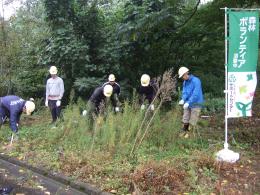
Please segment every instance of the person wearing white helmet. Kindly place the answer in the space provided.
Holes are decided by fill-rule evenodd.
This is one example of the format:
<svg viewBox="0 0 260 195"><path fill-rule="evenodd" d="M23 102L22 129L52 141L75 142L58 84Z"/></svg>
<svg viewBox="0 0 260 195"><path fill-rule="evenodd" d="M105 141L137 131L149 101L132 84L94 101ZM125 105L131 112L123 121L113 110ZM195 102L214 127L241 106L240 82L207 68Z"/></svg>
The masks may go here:
<svg viewBox="0 0 260 195"><path fill-rule="evenodd" d="M88 115L89 119L93 121L93 115L98 115L100 112L101 107L102 103L103 103L105 107L106 101L106 100L110 98L112 95L113 91L113 87L110 85L105 85L104 87L100 87L96 88L88 101L87 105L87 109L82 112L83 116L84 116Z"/></svg>
<svg viewBox="0 0 260 195"><path fill-rule="evenodd" d="M20 123L20 117L22 113L26 113L27 115L31 115L31 114L35 109L35 105L33 101L29 100L27 101L23 99L20 97L13 95L9 95L0 98L0 125L1 125L5 122L8 117L10 122L10 127L13 133L16 134L18 133L19 121Z"/></svg>
<svg viewBox="0 0 260 195"><path fill-rule="evenodd" d="M108 82L106 82L101 86L103 87L107 85L111 85L113 87L113 91L111 99L112 101L112 105L114 108L115 112L119 112L120 110L119 106L120 106L119 98L120 92L120 86L116 81L115 75L114 74L110 74L108 78Z"/></svg>
<svg viewBox="0 0 260 195"><path fill-rule="evenodd" d="M185 67L180 67L178 72L179 78L183 79L183 83L182 98L179 102L179 105L182 105L184 110L183 115L183 121L182 119L183 125L182 134L186 139L189 135L188 132L191 128L196 126L204 101L201 82L199 78L191 74L189 74L189 69Z"/></svg>
<svg viewBox="0 0 260 195"><path fill-rule="evenodd" d="M144 110L145 108L145 100L147 100L149 104L148 110L149 109L153 111L154 109L154 104L152 104L153 101L155 97L158 90L158 88L156 80L154 79L151 80L149 75L147 74L143 74L141 77L141 86L139 90L139 96L140 94L139 101L140 105L141 103L141 110Z"/></svg>
<svg viewBox="0 0 260 195"><path fill-rule="evenodd" d="M62 78L58 77L57 74L58 71L56 66L51 66L49 70L49 72L51 76L52 77L47 80L46 87L45 106L50 108L51 113L52 117L52 123L53 123L60 117L61 107L61 101L63 97L64 91L64 84Z"/></svg>

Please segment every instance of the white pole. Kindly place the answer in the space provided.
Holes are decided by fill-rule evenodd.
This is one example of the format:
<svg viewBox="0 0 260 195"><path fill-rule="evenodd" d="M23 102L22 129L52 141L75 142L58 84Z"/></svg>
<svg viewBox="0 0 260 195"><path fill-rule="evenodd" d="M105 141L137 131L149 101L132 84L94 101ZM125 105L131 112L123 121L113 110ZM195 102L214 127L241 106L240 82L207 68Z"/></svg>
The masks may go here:
<svg viewBox="0 0 260 195"><path fill-rule="evenodd" d="M224 148L227 149L228 149L228 79L228 72L227 68L228 58L228 43L227 22L227 7L225 7L225 137Z"/></svg>
<svg viewBox="0 0 260 195"><path fill-rule="evenodd" d="M225 136L224 149L223 149L216 153L216 160L219 161L223 161L231 163L233 163L239 160L239 153L236 153L231 150L228 149L228 64L227 66L228 60L228 21L227 23L228 15L228 10L229 10L226 6L225 9L225 91L224 89L225 97Z"/></svg>

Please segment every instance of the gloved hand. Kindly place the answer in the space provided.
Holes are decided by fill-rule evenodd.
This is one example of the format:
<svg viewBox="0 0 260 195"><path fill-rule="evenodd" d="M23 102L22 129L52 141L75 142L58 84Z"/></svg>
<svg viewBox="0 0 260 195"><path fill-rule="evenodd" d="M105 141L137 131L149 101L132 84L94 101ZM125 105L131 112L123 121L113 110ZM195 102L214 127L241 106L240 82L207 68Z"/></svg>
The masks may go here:
<svg viewBox="0 0 260 195"><path fill-rule="evenodd" d="M12 192L13 188L14 187L8 187L10 186L6 187L1 187L0 190L0 194L10 194Z"/></svg>
<svg viewBox="0 0 260 195"><path fill-rule="evenodd" d="M141 110L144 110L145 109L145 105L143 103L141 106Z"/></svg>
<svg viewBox="0 0 260 195"><path fill-rule="evenodd" d="M185 103L183 106L183 109L187 109L189 107L189 103Z"/></svg>
<svg viewBox="0 0 260 195"><path fill-rule="evenodd" d="M59 100L57 100L56 105L58 108L61 104L61 101Z"/></svg>
<svg viewBox="0 0 260 195"><path fill-rule="evenodd" d="M119 112L120 108L119 110L119 107L115 107L115 112Z"/></svg>
<svg viewBox="0 0 260 195"><path fill-rule="evenodd" d="M151 104L150 106L150 110L154 111L155 107L154 109L154 104Z"/></svg>
<svg viewBox="0 0 260 195"><path fill-rule="evenodd" d="M184 100L180 100L179 103L179 105L183 105L184 104Z"/></svg>
<svg viewBox="0 0 260 195"><path fill-rule="evenodd" d="M45 106L48 107L48 100L45 101Z"/></svg>
<svg viewBox="0 0 260 195"><path fill-rule="evenodd" d="M87 115L87 110L83 110L82 115L85 116Z"/></svg>

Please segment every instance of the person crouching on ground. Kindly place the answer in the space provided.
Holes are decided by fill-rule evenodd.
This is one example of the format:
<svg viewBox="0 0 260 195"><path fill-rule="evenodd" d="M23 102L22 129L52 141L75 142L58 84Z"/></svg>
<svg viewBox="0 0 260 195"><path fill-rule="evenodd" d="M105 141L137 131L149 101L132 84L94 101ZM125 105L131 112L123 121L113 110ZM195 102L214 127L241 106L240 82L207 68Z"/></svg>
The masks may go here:
<svg viewBox="0 0 260 195"><path fill-rule="evenodd" d="M84 110L82 114L85 116L87 115L90 121L90 124L92 127L93 123L93 122L96 116L100 114L103 108L101 107L103 106L105 107L106 102L111 96L113 92L113 87L110 85L105 85L104 87L100 87L96 88L88 101L87 106L87 110Z"/></svg>
<svg viewBox="0 0 260 195"><path fill-rule="evenodd" d="M105 83L101 86L104 87L107 85L111 85L113 88L113 92L111 97L112 105L114 109L115 112L119 112L120 110L119 106L120 106L119 98L120 92L121 88L120 90L120 86L116 81L116 79L114 74L110 74L108 78L108 82Z"/></svg>
<svg viewBox="0 0 260 195"><path fill-rule="evenodd" d="M156 96L157 90L158 92L158 87L155 79L151 80L150 81L150 76L146 74L143 74L141 77L141 86L139 90L139 102L141 105L141 110L144 110L145 108L145 100L148 100L149 105L148 108L149 109L152 111L155 109L154 106L154 104L152 104L153 101Z"/></svg>
<svg viewBox="0 0 260 195"><path fill-rule="evenodd" d="M10 127L14 135L15 134L17 136L20 119L21 115L23 112L29 115L35 110L35 105L33 101L26 101L20 97L12 95L7 96L1 97L0 98L0 125L2 125L8 117L10 122Z"/></svg>
<svg viewBox="0 0 260 195"><path fill-rule="evenodd" d="M199 78L191 74L189 74L189 69L185 67L181 67L178 72L179 78L183 78L183 83L182 98L179 102L179 105L183 105L184 112L183 113L183 121L182 119L183 125L182 134L185 138L189 137L188 133L189 129L191 129L196 126L198 120L200 115L201 109L203 105L204 101L202 89L201 82Z"/></svg>

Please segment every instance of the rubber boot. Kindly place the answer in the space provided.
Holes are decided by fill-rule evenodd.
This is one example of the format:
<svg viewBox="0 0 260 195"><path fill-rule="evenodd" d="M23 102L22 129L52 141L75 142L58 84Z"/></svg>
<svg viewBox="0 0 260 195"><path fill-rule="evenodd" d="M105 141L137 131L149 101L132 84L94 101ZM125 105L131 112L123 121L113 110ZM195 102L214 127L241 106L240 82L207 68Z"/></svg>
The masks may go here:
<svg viewBox="0 0 260 195"><path fill-rule="evenodd" d="M183 125L183 129L182 130L186 132L189 131L189 123L184 123Z"/></svg>
<svg viewBox="0 0 260 195"><path fill-rule="evenodd" d="M181 129L180 137L188 138L189 137L188 133L189 129L189 123L184 123L183 126L182 131Z"/></svg>

